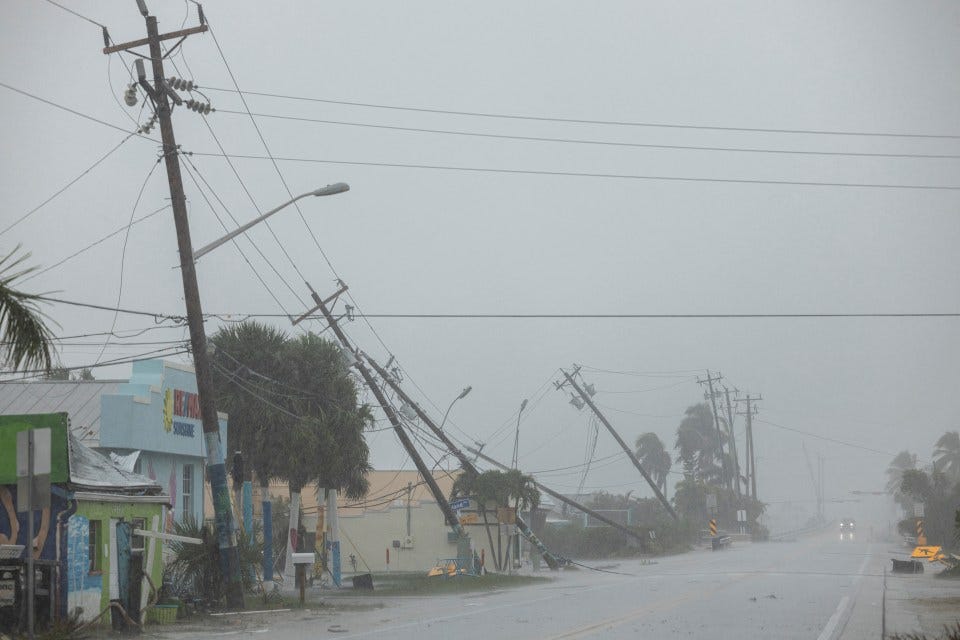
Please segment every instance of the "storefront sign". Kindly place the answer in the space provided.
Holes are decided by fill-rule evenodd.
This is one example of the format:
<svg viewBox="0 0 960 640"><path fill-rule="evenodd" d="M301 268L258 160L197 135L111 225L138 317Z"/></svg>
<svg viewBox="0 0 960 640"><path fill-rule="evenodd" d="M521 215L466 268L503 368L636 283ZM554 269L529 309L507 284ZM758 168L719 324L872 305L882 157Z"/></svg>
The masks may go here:
<svg viewBox="0 0 960 640"><path fill-rule="evenodd" d="M198 395L190 392L167 388L164 399L163 424L166 432L179 436L195 438L196 424L182 420L176 420L177 417L201 420L201 415Z"/></svg>

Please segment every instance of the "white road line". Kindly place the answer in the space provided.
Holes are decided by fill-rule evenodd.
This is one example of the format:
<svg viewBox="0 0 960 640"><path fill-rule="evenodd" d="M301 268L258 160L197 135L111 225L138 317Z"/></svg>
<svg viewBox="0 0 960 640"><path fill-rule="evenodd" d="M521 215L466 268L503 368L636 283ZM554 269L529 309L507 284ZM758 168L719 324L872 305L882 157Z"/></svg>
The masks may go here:
<svg viewBox="0 0 960 640"><path fill-rule="evenodd" d="M847 610L850 603L850 597L845 595L841 599L837 608L816 640L832 640L839 624ZM870 546L854 578L851 586L856 586L863 576L868 563L871 558Z"/></svg>

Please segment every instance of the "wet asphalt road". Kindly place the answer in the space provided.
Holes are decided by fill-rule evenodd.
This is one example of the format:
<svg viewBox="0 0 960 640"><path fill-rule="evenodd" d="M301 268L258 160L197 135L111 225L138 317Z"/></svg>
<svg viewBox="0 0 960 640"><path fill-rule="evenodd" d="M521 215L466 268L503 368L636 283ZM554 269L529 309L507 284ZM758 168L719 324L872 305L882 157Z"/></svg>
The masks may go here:
<svg viewBox="0 0 960 640"><path fill-rule="evenodd" d="M620 573L607 573L587 570L565 571L546 583L499 591L425 597L363 598L363 602L382 602L383 607L370 610L281 614L214 632L177 634L178 638L268 637L295 640L311 638L406 638L418 640L488 638L768 638L828 640L834 638L875 638L880 636L880 597L886 545L840 542L832 533L794 542L736 545L725 551L698 550L645 565L637 561L585 563Z"/></svg>

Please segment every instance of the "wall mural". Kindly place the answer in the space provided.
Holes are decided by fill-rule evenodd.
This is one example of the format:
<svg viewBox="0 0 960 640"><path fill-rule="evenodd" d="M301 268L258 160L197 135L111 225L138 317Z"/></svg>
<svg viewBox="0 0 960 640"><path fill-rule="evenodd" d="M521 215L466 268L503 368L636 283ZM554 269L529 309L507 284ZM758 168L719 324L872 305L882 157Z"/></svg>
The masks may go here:
<svg viewBox="0 0 960 640"><path fill-rule="evenodd" d="M0 513L0 544L27 544L26 538L28 527L23 514L24 523L19 522L21 518L15 509L13 492L6 486L0 486L0 504L4 505ZM50 525L51 511L49 507L40 510L40 522L36 523L36 514L34 513L35 536L32 542L33 556L36 560L44 557L53 560L52 549L47 550Z"/></svg>

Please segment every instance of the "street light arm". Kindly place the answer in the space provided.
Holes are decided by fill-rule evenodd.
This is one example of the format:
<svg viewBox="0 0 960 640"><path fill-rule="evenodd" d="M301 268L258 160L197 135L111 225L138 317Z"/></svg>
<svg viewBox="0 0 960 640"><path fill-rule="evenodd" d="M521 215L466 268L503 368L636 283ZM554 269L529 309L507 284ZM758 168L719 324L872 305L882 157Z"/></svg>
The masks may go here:
<svg viewBox="0 0 960 640"><path fill-rule="evenodd" d="M204 255L224 244L288 206L308 196L322 196L338 194L349 190L349 186L345 183L337 183L299 195L243 225L222 237L193 252L194 263Z"/></svg>

